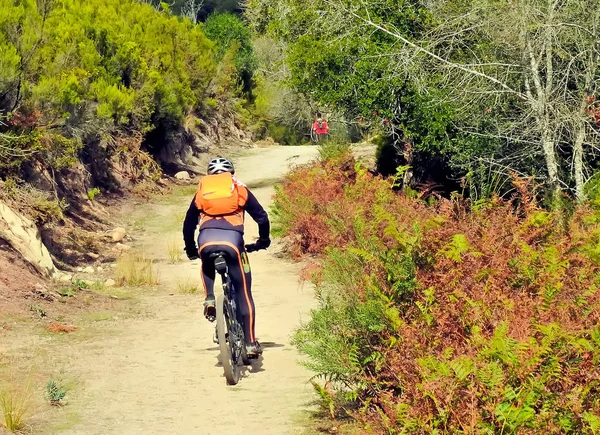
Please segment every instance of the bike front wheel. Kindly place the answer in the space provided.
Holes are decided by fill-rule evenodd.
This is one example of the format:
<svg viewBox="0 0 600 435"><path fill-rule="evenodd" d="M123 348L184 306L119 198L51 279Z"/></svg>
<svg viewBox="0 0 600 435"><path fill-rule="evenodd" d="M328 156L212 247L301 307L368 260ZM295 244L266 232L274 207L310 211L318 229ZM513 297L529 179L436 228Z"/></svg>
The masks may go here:
<svg viewBox="0 0 600 435"><path fill-rule="evenodd" d="M220 350L220 357L226 379L228 385L235 385L239 382L240 372L237 361L235 349L236 345L235 334L231 325L236 321L230 317L227 307L227 302L223 294L218 294L216 300L217 322L217 334Z"/></svg>

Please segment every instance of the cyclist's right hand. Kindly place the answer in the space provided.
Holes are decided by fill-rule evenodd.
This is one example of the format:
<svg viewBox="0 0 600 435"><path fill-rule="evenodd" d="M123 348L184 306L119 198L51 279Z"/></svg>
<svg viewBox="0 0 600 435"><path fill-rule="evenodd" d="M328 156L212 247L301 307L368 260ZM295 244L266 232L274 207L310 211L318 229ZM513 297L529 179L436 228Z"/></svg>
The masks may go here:
<svg viewBox="0 0 600 435"><path fill-rule="evenodd" d="M252 252L264 249L266 249L270 246L271 242L270 238L259 238L255 243L251 244L247 244L245 247L247 252Z"/></svg>
<svg viewBox="0 0 600 435"><path fill-rule="evenodd" d="M186 247L185 250L187 256L189 260L197 260L199 257L198 250L199 249L195 246L191 247Z"/></svg>

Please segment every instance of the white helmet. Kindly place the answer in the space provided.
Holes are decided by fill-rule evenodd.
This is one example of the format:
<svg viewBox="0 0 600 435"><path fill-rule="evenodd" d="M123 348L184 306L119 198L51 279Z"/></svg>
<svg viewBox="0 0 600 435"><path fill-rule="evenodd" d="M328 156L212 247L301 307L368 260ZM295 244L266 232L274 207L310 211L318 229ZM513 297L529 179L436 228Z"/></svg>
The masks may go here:
<svg viewBox="0 0 600 435"><path fill-rule="evenodd" d="M229 172L233 175L235 172L233 164L226 158L215 158L210 161L208 165L207 174L211 175L216 174L223 172Z"/></svg>

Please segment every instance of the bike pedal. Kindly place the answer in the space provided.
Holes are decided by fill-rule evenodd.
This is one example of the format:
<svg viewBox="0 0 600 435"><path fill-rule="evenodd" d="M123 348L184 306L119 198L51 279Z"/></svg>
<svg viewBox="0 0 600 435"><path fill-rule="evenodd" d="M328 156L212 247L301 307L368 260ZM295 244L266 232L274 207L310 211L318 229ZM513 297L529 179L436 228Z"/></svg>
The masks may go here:
<svg viewBox="0 0 600 435"><path fill-rule="evenodd" d="M216 308L213 306L205 306L204 313L205 318L210 322L214 322L216 319Z"/></svg>

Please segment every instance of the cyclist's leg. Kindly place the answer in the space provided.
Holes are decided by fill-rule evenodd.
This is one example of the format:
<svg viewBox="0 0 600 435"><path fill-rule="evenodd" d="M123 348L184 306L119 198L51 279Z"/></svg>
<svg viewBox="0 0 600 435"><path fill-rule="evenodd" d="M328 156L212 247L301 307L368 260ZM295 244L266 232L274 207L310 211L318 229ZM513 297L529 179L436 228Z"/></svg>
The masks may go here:
<svg viewBox="0 0 600 435"><path fill-rule="evenodd" d="M255 332L255 307L251 291L251 287L252 281L250 267L244 245L243 234L233 230L207 229L200 232L205 234L199 238L199 242L201 258L207 258L211 253L221 251L228 254L227 260L230 278L236 291L236 304L243 320L245 332L245 338L248 343L252 343L256 341ZM202 262L204 263L210 263L210 261Z"/></svg>
<svg viewBox="0 0 600 435"><path fill-rule="evenodd" d="M213 261L208 258L213 251L209 249L204 249L213 242L219 242L219 232L215 230L206 229L200 231L198 238L198 244L200 247L200 257L202 264L202 277L205 293L205 297L214 297L215 270Z"/></svg>
<svg viewBox="0 0 600 435"><path fill-rule="evenodd" d="M202 264L202 280L205 294L204 309L204 316L210 321L214 321L216 316L216 305L214 293L214 286L216 273L213 260L208 258L212 251L209 249L204 249L201 247L205 246L218 239L218 233L214 233L214 230L205 229L200 231L198 238L198 242L200 247L200 256Z"/></svg>
<svg viewBox="0 0 600 435"><path fill-rule="evenodd" d="M244 246L243 235L236 231L224 231L223 237L223 244L230 248L226 251L229 253L228 262L229 273L236 292L236 304L243 320L245 337L247 343L253 343L256 341L255 330L255 306L251 291L252 279L249 261Z"/></svg>
<svg viewBox="0 0 600 435"><path fill-rule="evenodd" d="M241 265L236 266L232 265L230 268L230 274L236 288L236 303L239 309L244 322L244 331L247 344L256 342L255 329L255 306L251 291L252 281L252 276L249 263L247 259L247 254L242 251Z"/></svg>

